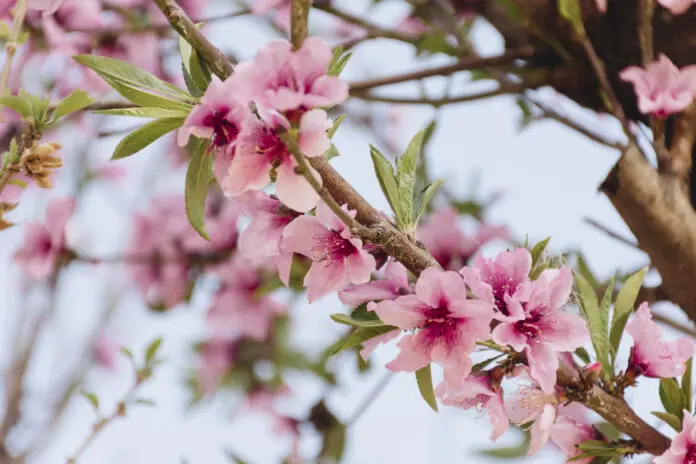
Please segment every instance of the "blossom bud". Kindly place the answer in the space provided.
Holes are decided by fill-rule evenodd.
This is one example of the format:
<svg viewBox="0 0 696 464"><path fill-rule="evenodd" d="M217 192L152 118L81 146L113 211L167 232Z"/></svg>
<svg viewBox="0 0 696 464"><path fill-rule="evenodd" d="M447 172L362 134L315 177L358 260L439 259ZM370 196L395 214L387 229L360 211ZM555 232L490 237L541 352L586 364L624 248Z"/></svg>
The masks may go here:
<svg viewBox="0 0 696 464"><path fill-rule="evenodd" d="M40 188L51 188L52 186L49 176L52 174L52 171L61 167L63 163L60 157L54 155L61 147L60 143L51 142L29 148L24 151L20 160L20 166L27 176L33 179Z"/></svg>
<svg viewBox="0 0 696 464"><path fill-rule="evenodd" d="M601 366L599 362L595 362L585 366L583 370L584 377L588 384L594 384L599 378L601 376L602 370Z"/></svg>

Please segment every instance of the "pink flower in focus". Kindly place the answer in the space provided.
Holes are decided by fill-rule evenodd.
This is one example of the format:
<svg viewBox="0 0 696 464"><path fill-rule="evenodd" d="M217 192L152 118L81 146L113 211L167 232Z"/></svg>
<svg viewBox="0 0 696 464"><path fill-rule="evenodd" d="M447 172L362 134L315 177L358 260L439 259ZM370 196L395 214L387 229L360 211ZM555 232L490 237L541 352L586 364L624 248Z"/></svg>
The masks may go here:
<svg viewBox="0 0 696 464"><path fill-rule="evenodd" d="M669 449L659 457L654 458L653 464L689 464L696 461L696 419L692 416L690 411L684 409L683 414L682 430L676 435L672 441Z"/></svg>
<svg viewBox="0 0 696 464"><path fill-rule="evenodd" d="M407 331L418 329L415 333L404 336L398 343L401 351L397 358L387 364L387 368L394 371L415 371L434 361L446 368L456 369L463 376L467 375L471 367L471 362L467 355L473 351L477 341L487 339L489 335L489 325L492 318L492 305L485 301L467 299L467 289L460 275L450 271L443 271L433 267L422 272L415 286L415 295L402 296L392 301L386 300L376 305L374 309L385 324L393 325Z"/></svg>
<svg viewBox="0 0 696 464"><path fill-rule="evenodd" d="M625 82L632 83L638 100L638 109L645 114L651 114L663 118L671 114L681 112L691 104L696 94L696 66L687 66L681 69L677 68L667 56L660 54L659 59L648 65L646 69L633 66L627 68L620 73L620 78Z"/></svg>
<svg viewBox="0 0 696 464"><path fill-rule="evenodd" d="M277 26L286 31L290 31L291 4L291 0L254 0L251 6L252 13L258 15L264 15L270 12L271 10L275 10L273 19Z"/></svg>
<svg viewBox="0 0 696 464"><path fill-rule="evenodd" d="M529 275L532 265L532 258L530 252L525 248L517 248L511 251L500 252L495 259L485 258L479 255L475 257L472 266L462 268L460 272L468 286L477 297L495 304L495 311L494 318L501 320L516 320L523 316L522 314L510 314L511 310L520 309L519 305L508 306L507 298L514 296L515 292L524 284L530 282Z"/></svg>
<svg viewBox="0 0 696 464"><path fill-rule="evenodd" d="M344 102L348 97L348 84L337 77L329 76L327 74L332 55L331 48L321 38L309 37L298 51L293 52L290 42L283 40L274 40L259 50L253 62L240 63L231 79L241 92L262 105L282 112L297 109L303 111L309 109L330 107Z"/></svg>
<svg viewBox="0 0 696 464"><path fill-rule="evenodd" d="M652 320L651 312L648 303L644 302L639 307L634 318L626 325L626 330L634 340L634 345L631 350L628 369L636 375L643 375L647 377L660 378L677 377L682 375L685 370L685 363L694 353L694 343L686 336L670 342L663 341L662 329Z"/></svg>
<svg viewBox="0 0 696 464"><path fill-rule="evenodd" d="M597 439L597 433L586 417L587 409L582 405L578 403L572 403L566 406L559 405L557 411L557 416L554 424L549 431L549 437L561 450L569 460L582 453L582 452L577 446L588 440ZM572 461L580 464L588 464L594 459L591 457Z"/></svg>
<svg viewBox="0 0 696 464"><path fill-rule="evenodd" d="M43 279L55 272L57 264L62 254L66 251L65 242L65 228L68 221L74 212L76 201L73 197L64 197L52 201L47 208L45 223L33 222L26 224L26 232L23 245L14 255L15 262L24 269L27 274L37 279Z"/></svg>
<svg viewBox="0 0 696 464"><path fill-rule="evenodd" d="M108 370L114 370L116 362L117 356L122 347L103 334L100 334L92 348L92 355L97 364Z"/></svg>
<svg viewBox="0 0 696 464"><path fill-rule="evenodd" d="M296 173L297 163L277 133L288 130L290 126L286 119L276 111L266 112L263 121L250 112L237 142L236 154L222 183L223 190L230 195L237 196L249 191L262 189L270 183L270 172L273 168L277 172L276 185L276 193L281 202L293 209L304 212L315 207L319 199L318 195L302 174ZM326 131L332 126L324 110L312 110L303 114L300 120L298 139L300 148L307 157L322 156L331 145ZM316 178L321 178L312 168L312 175Z"/></svg>
<svg viewBox="0 0 696 464"><path fill-rule="evenodd" d="M284 206L279 200L262 191L252 191L237 198L241 202L245 214L251 218L251 222L241 234L239 240L239 250L242 255L258 265L272 261L278 270L280 279L287 286L289 282L293 254L282 251L280 246L283 232L286 226L300 214Z"/></svg>
<svg viewBox="0 0 696 464"><path fill-rule="evenodd" d="M235 145L243 124L249 112L247 104L237 92L231 79L221 81L214 75L199 105L195 106L178 132L177 139L179 146L185 146L192 135L205 139L212 139L212 145L215 150L215 156L214 172L217 180L221 183L226 175L234 155Z"/></svg>
<svg viewBox="0 0 696 464"><path fill-rule="evenodd" d="M304 280L304 284L308 289L308 298L311 302L322 296L346 288L350 283L359 284L368 282L377 265L374 257L364 249L360 239L352 235L350 231L323 201L316 207L316 217L308 216L301 216L293 220L284 230L280 249L286 252L295 252L311 258L313 263Z"/></svg>
<svg viewBox="0 0 696 464"><path fill-rule="evenodd" d="M197 376L197 380L199 391L204 395L209 395L213 393L234 364L236 353L236 341L231 340L224 338L213 338L202 344L200 357L198 363Z"/></svg>
<svg viewBox="0 0 696 464"><path fill-rule="evenodd" d="M501 388L493 388L492 380L486 372L479 372L465 378L455 386L441 382L434 391L443 404L465 409L476 408L486 410L493 429L491 440L495 441L509 428L509 421L505 410Z"/></svg>
<svg viewBox="0 0 696 464"><path fill-rule="evenodd" d="M550 436L552 427L556 419L558 399L554 392L546 393L534 384L530 386L522 386L505 401L505 409L509 419L514 424L519 425L535 421L531 429L531 440L528 452L530 456L535 454L547 443Z"/></svg>
<svg viewBox="0 0 696 464"><path fill-rule="evenodd" d="M408 278L408 272L402 264L390 258L390 261L386 264L383 279L378 279L371 282L351 286L346 289L339 292L339 298L342 303L354 308L371 301L388 300L393 300L403 295L410 293L410 286Z"/></svg>
<svg viewBox="0 0 696 464"><path fill-rule="evenodd" d="M658 3L665 8L671 11L671 13L675 15L679 15L685 13L696 1L694 0L658 0Z"/></svg>
<svg viewBox="0 0 696 464"><path fill-rule="evenodd" d="M466 236L460 228L458 217L455 208L447 207L437 211L432 215L427 223L419 227L417 233L418 238L425 244L426 248L440 264L444 268L450 270L457 270L467 264L468 260L487 242L498 238L506 240L510 238L506 227L481 226L474 237Z"/></svg>
<svg viewBox="0 0 696 464"><path fill-rule="evenodd" d="M535 281L524 284L513 296L505 298L511 314L518 315L516 320L503 321L493 330L492 337L495 342L502 345L509 345L517 351L525 351L529 365L531 377L538 382L544 392L552 392L556 382L556 373L559 363L558 356L560 352L572 351L589 341L589 334L584 320L579 316L565 313L560 310L567 303L573 284L572 272L567 265L557 270L547 270Z"/></svg>

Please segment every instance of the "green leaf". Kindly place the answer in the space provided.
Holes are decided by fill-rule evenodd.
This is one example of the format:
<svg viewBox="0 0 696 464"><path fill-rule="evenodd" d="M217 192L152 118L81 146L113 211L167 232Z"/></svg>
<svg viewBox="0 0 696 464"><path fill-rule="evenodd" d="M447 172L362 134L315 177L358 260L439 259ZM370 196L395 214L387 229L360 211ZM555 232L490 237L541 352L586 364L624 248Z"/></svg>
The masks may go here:
<svg viewBox="0 0 696 464"><path fill-rule="evenodd" d="M196 138L196 145L192 152L186 176L185 191L186 212L190 223L195 230L206 240L210 239L205 226L205 212L206 200L210 183L213 178L213 173L212 168L214 160L213 156L207 153L208 142Z"/></svg>
<svg viewBox="0 0 696 464"><path fill-rule="evenodd" d="M502 357L506 355L505 354L501 354L496 356L480 362L472 366L472 372L478 372L486 368L487 366L496 361Z"/></svg>
<svg viewBox="0 0 696 464"><path fill-rule="evenodd" d="M581 347L575 350L576 357L577 355L585 364L589 364L591 362L591 358L589 354L585 348Z"/></svg>
<svg viewBox="0 0 696 464"><path fill-rule="evenodd" d="M116 148L111 158L112 160L121 159L133 155L151 144L157 139L181 126L184 122L184 118L166 118L155 120L146 124L132 132L122 139Z"/></svg>
<svg viewBox="0 0 696 464"><path fill-rule="evenodd" d="M160 79L148 72L126 62L116 59L102 56L92 55L77 55L72 58L79 63L89 67L106 80L108 78L114 79L130 85L137 88L146 89L170 96L182 101L191 101L191 96L185 91L175 86Z"/></svg>
<svg viewBox="0 0 696 464"><path fill-rule="evenodd" d="M587 264L586 261L581 253L577 253L577 272L581 274L591 285L595 289L601 285L594 275Z"/></svg>
<svg viewBox="0 0 696 464"><path fill-rule="evenodd" d="M438 411L437 402L435 396L432 380L431 367L429 363L428 365L420 369L416 373L416 377L417 383L421 396L432 409L436 412Z"/></svg>
<svg viewBox="0 0 696 464"><path fill-rule="evenodd" d="M444 181L440 179L427 185L419 194L416 200L417 211L415 215L412 220L414 225L417 225L420 219L425 212L427 208L438 189Z"/></svg>
<svg viewBox="0 0 696 464"><path fill-rule="evenodd" d="M332 142L329 148L323 155L323 156L327 161L332 159L340 155L339 151L333 143Z"/></svg>
<svg viewBox="0 0 696 464"><path fill-rule="evenodd" d="M677 432L680 432L682 428L682 422L679 417L673 414L669 413L654 411L650 413L659 418L666 423L673 429Z"/></svg>
<svg viewBox="0 0 696 464"><path fill-rule="evenodd" d="M519 445L510 447L485 450L480 451L480 454L491 458L500 459L505 459L522 458L528 451L530 440L530 433L524 433L524 440Z"/></svg>
<svg viewBox="0 0 696 464"><path fill-rule="evenodd" d="M377 327L360 327L356 329L343 340L335 345L331 351L330 355L334 355L344 350L352 348L361 344L366 341L394 330L398 330L398 328L390 325L385 325Z"/></svg>
<svg viewBox="0 0 696 464"><path fill-rule="evenodd" d="M578 0L558 0L558 8L559 12L573 27L576 33L580 36L584 36L585 32L580 5Z"/></svg>
<svg viewBox="0 0 696 464"><path fill-rule="evenodd" d="M579 449L586 452L588 456L618 456L622 454L621 450L614 445L600 440L588 440L578 445Z"/></svg>
<svg viewBox="0 0 696 464"><path fill-rule="evenodd" d="M681 381L682 397L682 401L685 409L691 413L692 411L692 367L693 357L686 362L686 369L682 377Z"/></svg>
<svg viewBox="0 0 696 464"><path fill-rule="evenodd" d="M597 359L600 363L605 374L610 374L612 370L611 364L609 362L609 349L610 347L608 339L608 318L607 314L600 311L599 304L597 300L595 291L589 283L579 274L575 272L575 283L580 299L580 307L587 322L593 346L597 355Z"/></svg>
<svg viewBox="0 0 696 464"><path fill-rule="evenodd" d="M551 239L551 237L547 237L547 238L539 242L532 248L530 252L532 259L532 269L536 266L543 254L547 246Z"/></svg>
<svg viewBox="0 0 696 464"><path fill-rule="evenodd" d="M370 150L376 175L382 190L392 210L397 218L403 217L403 212L399 200L399 193L398 186L392 165L377 148L371 145Z"/></svg>
<svg viewBox="0 0 696 464"><path fill-rule="evenodd" d="M660 380L659 395L666 412L673 414L680 418L682 417L684 406L682 400L682 393L677 381L673 378L662 378Z"/></svg>
<svg viewBox="0 0 696 464"><path fill-rule="evenodd" d="M208 86L211 80L211 75L209 70L205 64L200 58L198 54L184 38L180 36L179 39L179 49L183 67L185 72L190 78L195 87L199 92L204 93Z"/></svg>
<svg viewBox="0 0 696 464"><path fill-rule="evenodd" d="M327 74L330 76L339 76L350 59L352 55L352 53L343 54L343 45L338 45L333 51L331 60L329 65Z"/></svg>
<svg viewBox="0 0 696 464"><path fill-rule="evenodd" d="M145 351L145 363L148 365L152 363L155 359L157 353L161 346L162 342L162 338L158 337L149 344Z"/></svg>
<svg viewBox="0 0 696 464"><path fill-rule="evenodd" d="M403 217L398 219L411 222L413 215L413 211L414 191L416 179L416 172L417 162L422 149L425 130L422 130L415 135L409 143L403 155L397 159L396 168L396 178ZM402 225L414 225L410 224L402 223Z"/></svg>
<svg viewBox="0 0 696 464"><path fill-rule="evenodd" d="M19 96L2 96L0 99L0 105L5 106L11 109L26 119L30 119L32 116L32 106L27 99L23 98Z"/></svg>
<svg viewBox="0 0 696 464"><path fill-rule="evenodd" d="M648 269L649 268L645 267L627 279L618 293L615 301L610 338L612 348L614 353L618 353L619 348L622 336L630 315L633 311L637 297Z"/></svg>
<svg viewBox="0 0 696 464"><path fill-rule="evenodd" d="M112 78L104 78L106 82L124 97L130 101L142 107L154 107L185 111L188 114L192 108L190 104L144 91L136 87Z"/></svg>
<svg viewBox="0 0 696 464"><path fill-rule="evenodd" d="M347 114L343 113L345 114L342 114L333 121L332 126L327 132L329 139L332 139L338 129L347 116Z"/></svg>
<svg viewBox="0 0 696 464"><path fill-rule="evenodd" d="M99 400L96 394L83 390L80 393L90 404L95 410L97 412L99 412Z"/></svg>
<svg viewBox="0 0 696 464"><path fill-rule="evenodd" d="M189 111L181 109L170 109L155 107L137 107L135 108L125 108L101 110L94 111L94 113L109 115L149 118L187 118Z"/></svg>
<svg viewBox="0 0 696 464"><path fill-rule="evenodd" d="M608 328L608 323L614 291L615 280L615 276L612 276L609 281L606 289L603 296L599 309L600 313L603 318L607 320L607 326ZM613 373L613 364L610 364L611 370L607 373ZM613 357L614 355L613 348L609 354Z"/></svg>
<svg viewBox="0 0 696 464"><path fill-rule="evenodd" d="M80 110L92 104L94 101L87 93L81 90L76 90L60 101L52 115L52 121L56 121L63 117Z"/></svg>
<svg viewBox="0 0 696 464"><path fill-rule="evenodd" d="M126 347L122 347L121 349L121 353L123 354L132 361L134 361L134 357L131 351Z"/></svg>
<svg viewBox="0 0 696 464"><path fill-rule="evenodd" d="M339 323L359 327L380 327L386 325L375 315L375 319L369 320L359 320L345 314L337 313L330 316L332 320Z"/></svg>

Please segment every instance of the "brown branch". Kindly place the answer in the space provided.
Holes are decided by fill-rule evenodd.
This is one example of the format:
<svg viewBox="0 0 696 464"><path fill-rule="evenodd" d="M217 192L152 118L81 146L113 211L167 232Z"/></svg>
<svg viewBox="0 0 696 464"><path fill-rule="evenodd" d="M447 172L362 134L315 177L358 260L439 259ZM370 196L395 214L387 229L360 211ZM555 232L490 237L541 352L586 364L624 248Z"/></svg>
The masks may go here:
<svg viewBox="0 0 696 464"><path fill-rule="evenodd" d="M456 72L511 64L514 61L520 59L527 59L534 56L534 50L529 47L523 47L519 49L508 51L500 55L492 57L466 57L454 63L427 69L384 77L355 82L350 84L350 88L351 92L360 93L378 87L390 85L437 76L447 76L456 73Z"/></svg>
<svg viewBox="0 0 696 464"><path fill-rule="evenodd" d="M689 181L692 168L692 151L696 135L696 103L692 103L684 112L676 116L676 120L674 124L674 134L669 153L668 161L665 165L661 166L661 172L674 176L682 183L682 187L688 192Z"/></svg>
<svg viewBox="0 0 696 464"><path fill-rule="evenodd" d="M298 50L302 45L308 34L308 17L311 4L311 0L291 0L291 41L295 50Z"/></svg>
<svg viewBox="0 0 696 464"><path fill-rule="evenodd" d="M515 93L519 93L527 89L528 87L520 85L518 86L502 86L496 89L491 90L478 93L453 97L433 98L419 98L397 97L380 96L371 94L359 94L351 95L355 98L367 101L395 104L405 104L428 105L438 107L451 104L455 104L481 100L493 97L511 94Z"/></svg>
<svg viewBox="0 0 696 464"><path fill-rule="evenodd" d="M589 217L584 217L583 221L589 225L597 229L612 238L624 244L634 248L639 248L637 244L633 241L608 228L594 219Z"/></svg>

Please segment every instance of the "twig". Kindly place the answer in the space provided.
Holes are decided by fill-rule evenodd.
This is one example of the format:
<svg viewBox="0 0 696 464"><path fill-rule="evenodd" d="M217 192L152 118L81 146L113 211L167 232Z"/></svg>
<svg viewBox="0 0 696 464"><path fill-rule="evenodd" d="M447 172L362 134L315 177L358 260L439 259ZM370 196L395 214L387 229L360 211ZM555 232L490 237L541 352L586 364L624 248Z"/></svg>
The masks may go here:
<svg viewBox="0 0 696 464"><path fill-rule="evenodd" d="M351 93L358 93L378 87L390 85L437 76L447 76L462 71L502 65L508 65L518 59L531 58L534 54L534 49L531 47L523 47L519 49L508 51L500 55L492 57L468 57L454 63L423 70L390 76L351 83L350 88Z"/></svg>
<svg viewBox="0 0 696 464"><path fill-rule="evenodd" d="M362 402L357 406L355 410L344 423L345 426L349 426L355 423L369 408L385 389L394 377L394 372L387 372L380 380L370 391L364 398Z"/></svg>
<svg viewBox="0 0 696 464"><path fill-rule="evenodd" d="M693 338L696 338L696 330L693 328L680 323L660 314L656 313L653 311L652 315L654 320L664 325L680 332Z"/></svg>
<svg viewBox="0 0 696 464"><path fill-rule="evenodd" d="M371 94L358 94L352 96L356 98L367 101L397 104L405 104L428 105L438 107L446 105L476 101L488 98L520 92L524 91L527 87L521 85L519 86L512 86L506 87L502 86L496 89L482 92L475 94L463 95L454 97L434 98L417 98L380 96Z"/></svg>
<svg viewBox="0 0 696 464"><path fill-rule="evenodd" d="M291 41L295 50L298 50L302 45L308 34L308 16L311 5L311 0L291 0Z"/></svg>
<svg viewBox="0 0 696 464"><path fill-rule="evenodd" d="M16 52L18 45L18 40L21 33L21 29L23 24L27 9L27 0L17 0L13 13L13 20L11 32L11 38L7 42L5 46L5 59L0 77L0 96L4 96L6 92L12 65L12 61ZM0 104L0 122L4 121L4 117L2 113L3 106Z"/></svg>
<svg viewBox="0 0 696 464"><path fill-rule="evenodd" d="M639 245L633 241L608 228L594 219L589 217L584 217L583 220L584 222L593 227L604 233L610 237L624 244L636 249L640 249Z"/></svg>

